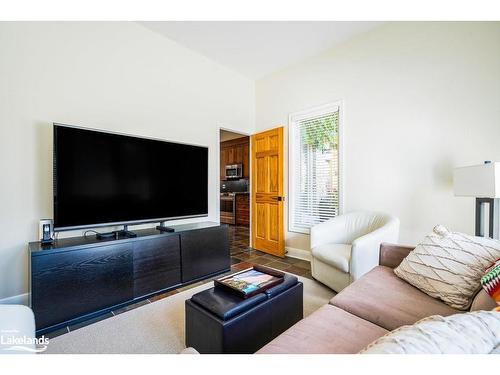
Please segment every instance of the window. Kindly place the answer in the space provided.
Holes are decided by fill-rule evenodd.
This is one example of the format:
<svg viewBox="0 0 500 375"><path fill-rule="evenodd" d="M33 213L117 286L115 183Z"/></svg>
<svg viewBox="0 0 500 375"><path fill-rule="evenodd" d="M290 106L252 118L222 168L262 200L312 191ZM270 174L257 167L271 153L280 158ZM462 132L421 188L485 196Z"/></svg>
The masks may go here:
<svg viewBox="0 0 500 375"><path fill-rule="evenodd" d="M293 232L308 233L311 227L338 215L341 207L340 174L340 103L335 103L290 115L289 124L290 136L289 155L290 189L289 230Z"/></svg>

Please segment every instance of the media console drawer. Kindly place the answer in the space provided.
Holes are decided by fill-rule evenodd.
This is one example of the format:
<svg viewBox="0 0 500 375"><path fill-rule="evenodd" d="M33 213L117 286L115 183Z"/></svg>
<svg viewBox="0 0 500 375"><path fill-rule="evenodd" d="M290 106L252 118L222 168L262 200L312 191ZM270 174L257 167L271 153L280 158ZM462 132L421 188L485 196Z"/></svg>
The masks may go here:
<svg viewBox="0 0 500 375"><path fill-rule="evenodd" d="M32 263L31 299L37 328L46 327L111 306L124 302L133 298L133 245L129 243L115 245L108 245L34 257Z"/></svg>
<svg viewBox="0 0 500 375"><path fill-rule="evenodd" d="M136 241L134 245L134 296L135 298L150 294L155 292L181 283L181 269L180 252L179 235L171 235L173 236L162 237L144 241Z"/></svg>
<svg viewBox="0 0 500 375"><path fill-rule="evenodd" d="M161 233L153 228L134 231L138 237L115 240L103 240L99 241L92 237L78 237L61 239L50 245L43 245L39 242L30 242L30 302L35 315L37 334L42 334L115 309L170 289L226 271L230 270L230 257L227 226L208 222L201 223L177 225L174 233Z"/></svg>
<svg viewBox="0 0 500 375"><path fill-rule="evenodd" d="M199 231L195 231L188 233L182 233L180 237L182 253L182 281L187 282L201 278L205 275L213 274L219 272L230 269L230 256L227 226L211 228Z"/></svg>

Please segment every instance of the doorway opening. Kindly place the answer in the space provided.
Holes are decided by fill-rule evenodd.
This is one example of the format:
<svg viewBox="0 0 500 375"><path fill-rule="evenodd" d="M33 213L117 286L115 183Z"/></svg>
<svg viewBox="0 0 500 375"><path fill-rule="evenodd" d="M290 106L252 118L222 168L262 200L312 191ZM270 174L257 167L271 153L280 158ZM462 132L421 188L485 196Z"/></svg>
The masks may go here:
<svg viewBox="0 0 500 375"><path fill-rule="evenodd" d="M231 248L231 254L236 254L249 249L250 243L250 138L248 135L222 129L220 129L220 222L228 224L229 228Z"/></svg>

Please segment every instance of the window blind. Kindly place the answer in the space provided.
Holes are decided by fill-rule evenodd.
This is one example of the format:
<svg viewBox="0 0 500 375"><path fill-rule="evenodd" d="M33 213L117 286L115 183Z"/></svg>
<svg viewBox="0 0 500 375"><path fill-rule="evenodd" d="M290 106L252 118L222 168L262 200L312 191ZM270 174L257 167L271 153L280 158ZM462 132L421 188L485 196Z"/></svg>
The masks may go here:
<svg viewBox="0 0 500 375"><path fill-rule="evenodd" d="M303 233L309 233L310 228L314 225L339 215L339 107L335 106L323 110L305 113L301 113L291 116L290 163L292 175L290 179L291 201L289 225L291 231Z"/></svg>

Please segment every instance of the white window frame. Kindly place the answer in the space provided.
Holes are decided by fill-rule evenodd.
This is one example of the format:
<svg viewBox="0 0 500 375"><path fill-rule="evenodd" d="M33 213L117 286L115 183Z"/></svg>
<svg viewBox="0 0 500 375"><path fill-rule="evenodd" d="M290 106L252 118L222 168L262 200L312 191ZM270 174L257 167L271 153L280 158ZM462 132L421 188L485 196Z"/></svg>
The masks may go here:
<svg viewBox="0 0 500 375"><path fill-rule="evenodd" d="M339 123L338 127L339 137L338 143L339 183L339 214L342 214L344 209L344 162L343 151L344 133L343 129L344 121L344 105L342 100L329 103L311 108L306 110L290 113L288 127L289 131L288 148L288 188L289 192L288 197L288 231L296 233L309 234L311 230L300 228L295 228L293 224L293 219L295 211L295 195L296 187L294 183L293 172L296 161L295 158L295 136L298 130L297 123L305 118L320 116L328 113L335 112L338 108L339 114Z"/></svg>

